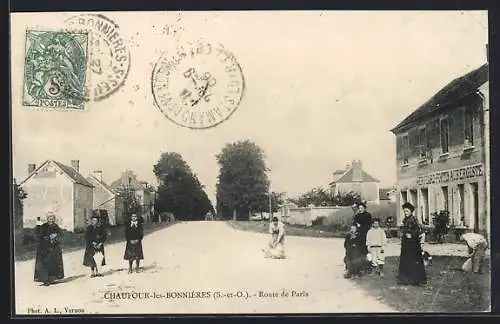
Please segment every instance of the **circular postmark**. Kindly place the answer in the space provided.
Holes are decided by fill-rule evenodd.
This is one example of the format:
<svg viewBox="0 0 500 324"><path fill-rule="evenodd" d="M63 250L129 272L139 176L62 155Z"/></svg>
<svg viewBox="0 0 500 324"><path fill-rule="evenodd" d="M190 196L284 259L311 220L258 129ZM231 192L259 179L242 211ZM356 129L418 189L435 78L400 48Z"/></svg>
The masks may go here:
<svg viewBox="0 0 500 324"><path fill-rule="evenodd" d="M130 67L130 51L125 41L119 32L119 26L110 19L100 14L83 14L66 19L66 23L70 29L85 30L89 32L87 65L89 70L89 82L87 83L85 96L87 100L92 100L96 101L104 99L108 97L118 90L124 83L127 77Z"/></svg>
<svg viewBox="0 0 500 324"><path fill-rule="evenodd" d="M168 51L163 54L154 66L152 74L152 90L155 103L165 116L177 125L193 129L204 129L213 127L228 119L237 109L243 97L245 86L242 70L232 53L219 44L199 40L177 46L175 51Z"/></svg>

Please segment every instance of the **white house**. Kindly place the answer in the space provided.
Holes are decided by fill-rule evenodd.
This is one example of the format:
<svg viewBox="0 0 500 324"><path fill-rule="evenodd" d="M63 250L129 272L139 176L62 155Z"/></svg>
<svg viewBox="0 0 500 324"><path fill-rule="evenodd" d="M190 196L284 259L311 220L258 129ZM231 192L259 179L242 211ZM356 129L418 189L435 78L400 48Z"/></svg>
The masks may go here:
<svg viewBox="0 0 500 324"><path fill-rule="evenodd" d="M23 217L23 228L33 228L36 224L37 218L44 220L49 209L55 213L57 222L60 227L69 231L72 231L85 228L93 207L93 185L83 176L79 172L79 160L71 160L71 166L53 160L47 160L37 167L35 164L28 164L28 177L18 185L28 194L26 198L23 202L24 206Z"/></svg>

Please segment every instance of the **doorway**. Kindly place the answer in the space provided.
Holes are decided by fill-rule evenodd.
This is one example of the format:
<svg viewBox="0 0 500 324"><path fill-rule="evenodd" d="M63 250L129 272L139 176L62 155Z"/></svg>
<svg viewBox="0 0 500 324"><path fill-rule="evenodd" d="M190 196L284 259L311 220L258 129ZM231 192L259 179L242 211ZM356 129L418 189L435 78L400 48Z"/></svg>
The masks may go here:
<svg viewBox="0 0 500 324"><path fill-rule="evenodd" d="M479 216L479 209L478 211L479 205L478 184L476 183L471 183L472 199L473 212L472 213L474 225L474 231L478 233L480 225Z"/></svg>

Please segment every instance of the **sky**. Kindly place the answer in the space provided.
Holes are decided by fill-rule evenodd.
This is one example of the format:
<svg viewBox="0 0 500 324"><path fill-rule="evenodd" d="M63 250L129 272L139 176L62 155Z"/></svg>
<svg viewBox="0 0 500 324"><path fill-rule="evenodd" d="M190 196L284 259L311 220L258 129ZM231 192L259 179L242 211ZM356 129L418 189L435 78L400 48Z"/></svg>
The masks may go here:
<svg viewBox="0 0 500 324"><path fill-rule="evenodd" d="M326 11L274 12L109 12L104 14L116 22L131 51L131 67L127 79L119 91L103 101L87 103L84 111L54 111L34 109L22 106L25 36L27 27L56 28L70 15L66 13L13 14L11 19L12 41L12 131L13 173L18 182L26 178L29 163L39 164L48 158L69 164L72 159L80 159L80 172L85 175L94 170L103 170L103 180L109 183L117 179L127 169L135 171L139 179L154 183L153 167L162 152L177 152L182 155L205 186L207 193L215 205L215 187L219 170L215 157L227 143L248 139L257 143L265 152L273 191L286 192L290 198L318 186L326 186L331 180L333 172L353 160L362 160L364 170L381 181L381 187L390 187L396 183L396 162L395 139L391 129L453 79L473 70L486 62L485 45L488 41L487 11L377 11ZM235 113L226 121L210 129L194 130L178 126L167 119L153 103L150 86L152 67L158 59L161 48L176 38L183 40L199 37L217 42L234 54L243 71L246 87L243 99ZM162 26L174 26L175 36L159 32Z"/></svg>

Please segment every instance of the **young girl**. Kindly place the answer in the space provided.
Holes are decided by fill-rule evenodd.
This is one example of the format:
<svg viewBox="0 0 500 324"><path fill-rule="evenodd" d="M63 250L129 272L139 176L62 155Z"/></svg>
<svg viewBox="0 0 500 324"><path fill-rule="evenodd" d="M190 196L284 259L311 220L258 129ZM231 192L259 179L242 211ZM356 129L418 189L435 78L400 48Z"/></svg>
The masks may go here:
<svg viewBox="0 0 500 324"><path fill-rule="evenodd" d="M344 261L346 268L345 278L352 278L350 277L361 275L364 265L366 258L366 254L364 253L365 247L362 246L363 242L358 232L356 225L351 225L349 232L346 236L344 243L345 253Z"/></svg>
<svg viewBox="0 0 500 324"><path fill-rule="evenodd" d="M91 224L87 228L85 235L86 243L86 247L83 264L86 266L91 268L91 277L102 276L102 275L99 271L100 267L106 264L105 260L104 249L104 243L107 237L107 233L105 229L99 221L97 217L93 216L91 219ZM97 265L96 261L96 255L101 253L101 259Z"/></svg>
<svg viewBox="0 0 500 324"><path fill-rule="evenodd" d="M124 254L124 259L129 261L129 268L128 273L133 273L133 264L135 260L136 265L135 272L139 272L140 259L141 260L144 258L143 253L142 243L143 235L143 228L142 221L139 220L136 214L132 214L131 219L127 224L126 229L125 235L126 239L126 248Z"/></svg>

